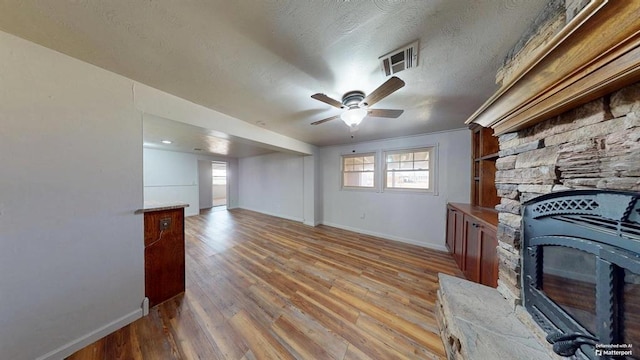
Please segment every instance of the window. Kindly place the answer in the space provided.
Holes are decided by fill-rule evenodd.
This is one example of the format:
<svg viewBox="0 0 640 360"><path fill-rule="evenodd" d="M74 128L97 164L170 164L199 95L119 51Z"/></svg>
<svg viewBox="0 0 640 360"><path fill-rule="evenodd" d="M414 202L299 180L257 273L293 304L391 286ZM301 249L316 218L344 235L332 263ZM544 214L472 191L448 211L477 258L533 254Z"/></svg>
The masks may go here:
<svg viewBox="0 0 640 360"><path fill-rule="evenodd" d="M433 186L433 169L431 165L433 156L433 148L420 148L418 149L410 149L385 152L384 185L386 189L432 190Z"/></svg>
<svg viewBox="0 0 640 360"><path fill-rule="evenodd" d="M375 153L367 153L369 154L345 155L342 158L342 188L368 188L373 189L375 185Z"/></svg>

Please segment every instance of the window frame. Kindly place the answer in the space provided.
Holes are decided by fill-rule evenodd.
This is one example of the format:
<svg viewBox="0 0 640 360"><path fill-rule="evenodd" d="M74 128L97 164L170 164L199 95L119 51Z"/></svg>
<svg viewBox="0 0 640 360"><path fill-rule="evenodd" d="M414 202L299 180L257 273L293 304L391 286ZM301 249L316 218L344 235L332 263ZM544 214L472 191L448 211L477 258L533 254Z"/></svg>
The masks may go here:
<svg viewBox="0 0 640 360"><path fill-rule="evenodd" d="M369 151L371 152L353 153L341 154L340 159L340 189L343 190L368 191L378 191L378 186L379 182L378 178L379 166L379 157L377 151ZM345 173L345 159L352 158L364 157L367 156L373 156L373 171L350 171L356 173L367 173L371 172L373 175L373 186L346 186L344 181Z"/></svg>
<svg viewBox="0 0 640 360"><path fill-rule="evenodd" d="M407 192L412 193L437 195L437 172L438 146L437 145L429 145L405 148L386 149L382 151L381 181L382 191L385 192ZM387 157L389 155L408 153L423 152L425 151L429 153L428 166L429 185L428 189L416 188L389 187L387 183L388 166ZM408 171L415 171L413 168Z"/></svg>

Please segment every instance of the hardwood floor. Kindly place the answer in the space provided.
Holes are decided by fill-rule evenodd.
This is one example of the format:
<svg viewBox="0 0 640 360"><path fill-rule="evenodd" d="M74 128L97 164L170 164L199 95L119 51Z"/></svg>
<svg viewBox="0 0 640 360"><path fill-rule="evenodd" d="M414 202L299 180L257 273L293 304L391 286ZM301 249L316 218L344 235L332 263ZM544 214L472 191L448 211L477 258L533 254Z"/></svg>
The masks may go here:
<svg viewBox="0 0 640 360"><path fill-rule="evenodd" d="M200 216L186 218L186 250L187 292L153 308L149 315L75 353L68 360L105 359L397 359L439 359L445 357L434 314L438 272L462 276L449 254L324 226L314 228L295 222L244 210L202 212Z"/></svg>

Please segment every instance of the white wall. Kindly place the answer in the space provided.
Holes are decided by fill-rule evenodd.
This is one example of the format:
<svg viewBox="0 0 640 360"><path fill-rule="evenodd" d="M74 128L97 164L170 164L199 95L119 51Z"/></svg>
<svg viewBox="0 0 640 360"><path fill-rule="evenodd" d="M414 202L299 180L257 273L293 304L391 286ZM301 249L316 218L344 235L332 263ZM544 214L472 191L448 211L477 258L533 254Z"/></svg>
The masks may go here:
<svg viewBox="0 0 640 360"><path fill-rule="evenodd" d="M143 217L133 213L143 204L142 177L142 120L133 103L132 81L10 35L0 32L0 203L0 359L59 359L141 316L141 306L144 296Z"/></svg>
<svg viewBox="0 0 640 360"><path fill-rule="evenodd" d="M225 158L146 148L144 148L144 201L150 203L161 203L182 202L190 205L185 210L185 216L199 215L200 199L198 167L198 162L208 162L208 182L201 185L209 188L209 195L211 191L211 161L227 161L232 170L237 167L237 158ZM230 190L238 187L233 176L229 181ZM235 206L237 200L228 199L228 202ZM237 194L237 190L232 192Z"/></svg>
<svg viewBox="0 0 640 360"><path fill-rule="evenodd" d="M468 202L470 191L470 135L467 129L455 131L361 143L345 146L320 148L322 202L322 223L328 225L441 250L445 250L446 202ZM341 155L345 154L382 151L394 149L419 147L438 145L437 174L437 194L418 194L414 192L387 192L360 190L341 190Z"/></svg>
<svg viewBox="0 0 640 360"><path fill-rule="evenodd" d="M212 184L212 162L205 160L198 160L197 164L198 168L199 197L199 209L207 209L212 207L213 203L213 186L206 186L206 184Z"/></svg>
<svg viewBox="0 0 640 360"><path fill-rule="evenodd" d="M265 155L239 159L239 207L297 221L304 221L303 199L304 163L303 156L281 153L274 153Z"/></svg>

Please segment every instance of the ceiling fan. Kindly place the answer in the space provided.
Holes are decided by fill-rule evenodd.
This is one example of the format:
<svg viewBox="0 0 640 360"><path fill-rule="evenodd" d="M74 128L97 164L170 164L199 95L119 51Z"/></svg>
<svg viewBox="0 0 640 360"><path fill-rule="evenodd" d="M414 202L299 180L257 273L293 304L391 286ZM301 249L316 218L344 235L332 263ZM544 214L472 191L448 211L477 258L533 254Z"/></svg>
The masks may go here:
<svg viewBox="0 0 640 360"><path fill-rule="evenodd" d="M352 131L355 131L361 122L367 115L375 117L394 118L398 118L405 110L381 109L369 109L369 107L406 85L404 81L394 76L389 79L368 95L366 97L364 92L358 90L350 91L344 94L341 102L321 93L317 93L311 96L312 98L337 108L346 110L339 115L334 116L311 123L311 125L317 125L340 118L350 127Z"/></svg>

